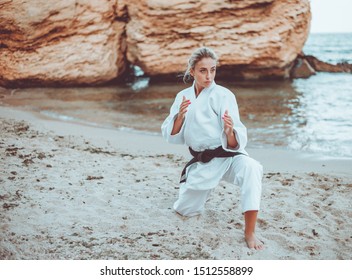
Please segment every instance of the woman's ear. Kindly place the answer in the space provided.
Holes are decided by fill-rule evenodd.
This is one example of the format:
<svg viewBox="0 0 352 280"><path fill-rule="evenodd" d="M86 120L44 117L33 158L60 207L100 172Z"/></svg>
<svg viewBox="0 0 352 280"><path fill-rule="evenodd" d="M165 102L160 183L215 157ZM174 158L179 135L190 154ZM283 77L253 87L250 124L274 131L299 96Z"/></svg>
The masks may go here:
<svg viewBox="0 0 352 280"><path fill-rule="evenodd" d="M194 69L192 67L190 70L190 74L194 79Z"/></svg>

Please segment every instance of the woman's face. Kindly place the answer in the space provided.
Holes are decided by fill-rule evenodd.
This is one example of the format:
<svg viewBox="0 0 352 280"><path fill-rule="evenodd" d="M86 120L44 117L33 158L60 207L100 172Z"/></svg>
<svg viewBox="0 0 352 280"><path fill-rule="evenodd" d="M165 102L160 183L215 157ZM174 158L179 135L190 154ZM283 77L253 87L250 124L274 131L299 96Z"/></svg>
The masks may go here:
<svg viewBox="0 0 352 280"><path fill-rule="evenodd" d="M190 73L194 78L196 82L197 86L199 90L206 88L210 86L214 80L216 73L216 61L210 57L206 57L197 62L194 68L190 70Z"/></svg>

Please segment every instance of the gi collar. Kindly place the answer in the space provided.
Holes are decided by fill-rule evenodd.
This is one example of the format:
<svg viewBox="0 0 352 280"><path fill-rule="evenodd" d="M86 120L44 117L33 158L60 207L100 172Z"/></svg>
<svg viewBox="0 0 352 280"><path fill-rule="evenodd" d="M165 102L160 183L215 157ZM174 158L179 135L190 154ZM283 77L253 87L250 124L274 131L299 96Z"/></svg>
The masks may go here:
<svg viewBox="0 0 352 280"><path fill-rule="evenodd" d="M213 81L211 85L208 87L203 89L202 92L207 92L212 90L216 85L215 81ZM195 94L196 90L195 87L195 83L196 83L194 79L192 87Z"/></svg>

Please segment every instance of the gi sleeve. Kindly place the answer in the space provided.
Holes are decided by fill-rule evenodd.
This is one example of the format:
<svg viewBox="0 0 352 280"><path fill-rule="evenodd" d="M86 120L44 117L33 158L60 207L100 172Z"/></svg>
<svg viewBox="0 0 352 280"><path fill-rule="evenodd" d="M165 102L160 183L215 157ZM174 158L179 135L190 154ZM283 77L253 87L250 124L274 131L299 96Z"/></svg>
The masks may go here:
<svg viewBox="0 0 352 280"><path fill-rule="evenodd" d="M178 94L175 99L174 102L171 107L170 110L169 116L165 119L161 127L162 136L167 142L175 144L183 144L185 143L184 136L184 122L182 125L181 129L178 134L172 135L171 134L174 124L174 122L177 117L178 111L179 113L179 108L182 102L182 95Z"/></svg>
<svg viewBox="0 0 352 280"><path fill-rule="evenodd" d="M222 146L224 150L231 151L236 151L243 152L247 144L247 130L243 123L241 122L237 103L235 96L232 92L228 92L224 97L220 105L220 115L222 127L221 140ZM238 144L236 148L228 148L227 139L224 129L224 121L221 119L224 114L227 109L229 114L233 121L234 126L233 130Z"/></svg>

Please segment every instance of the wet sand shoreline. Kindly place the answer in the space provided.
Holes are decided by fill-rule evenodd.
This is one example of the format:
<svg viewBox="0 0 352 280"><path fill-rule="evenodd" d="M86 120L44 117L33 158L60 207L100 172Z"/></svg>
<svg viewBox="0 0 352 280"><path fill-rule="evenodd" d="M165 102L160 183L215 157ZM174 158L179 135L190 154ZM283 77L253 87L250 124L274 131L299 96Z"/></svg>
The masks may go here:
<svg viewBox="0 0 352 280"><path fill-rule="evenodd" d="M277 148L318 153L326 155L352 158L352 132L349 124L352 117L348 105L351 101L349 90L351 76L327 74L321 73L307 80L281 81L265 81L234 83L218 83L230 89L236 96L240 111L241 121L247 126L249 143L247 147L266 149ZM169 83L156 83L139 90L135 90L129 85L103 87L67 88L38 88L6 89L0 88L0 105L9 106L18 110L24 110L40 113L40 118L48 118L63 121L75 122L87 125L127 131L132 130L160 134L160 125L167 115L176 93L185 88L187 84ZM340 91L340 98L335 98L330 92Z"/></svg>

